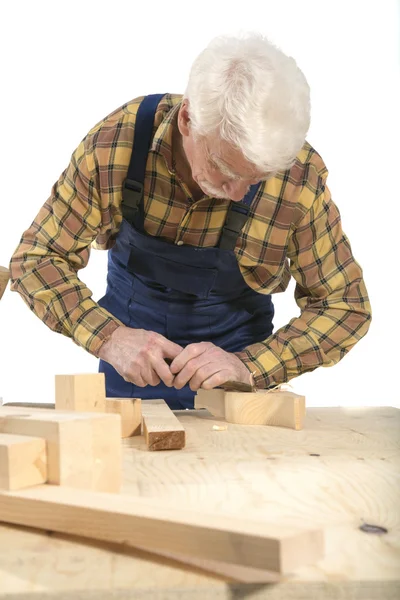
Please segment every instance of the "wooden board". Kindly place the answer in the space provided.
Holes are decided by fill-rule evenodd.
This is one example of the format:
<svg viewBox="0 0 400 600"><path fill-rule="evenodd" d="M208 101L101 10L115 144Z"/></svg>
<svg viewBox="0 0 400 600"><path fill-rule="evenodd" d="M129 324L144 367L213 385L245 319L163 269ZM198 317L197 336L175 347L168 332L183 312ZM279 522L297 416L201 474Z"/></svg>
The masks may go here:
<svg viewBox="0 0 400 600"><path fill-rule="evenodd" d="M127 438L141 434L142 415L141 406L141 399L137 398L136 399L130 398L106 398L106 412L110 413L119 414L121 418L121 438Z"/></svg>
<svg viewBox="0 0 400 600"><path fill-rule="evenodd" d="M300 527L292 528L282 525L264 524L242 518L234 520L220 515L216 516L198 511L190 511L180 508L165 508L161 502L154 502L114 495L70 489L66 487L44 485L17 492L0 492L0 513L3 521L35 527L133 546L140 546L185 554L196 557L280 572L288 572L301 565L315 562L323 557L323 536L321 530L305 530Z"/></svg>
<svg viewBox="0 0 400 600"><path fill-rule="evenodd" d="M213 416L218 417L225 418L225 390L217 388L210 390L199 389L195 396L194 407L197 409L207 409Z"/></svg>
<svg viewBox="0 0 400 600"><path fill-rule="evenodd" d="M46 442L44 439L10 434L4 434L0 433L0 489L7 490L16 490L27 487L44 483L47 481L47 467Z"/></svg>
<svg viewBox="0 0 400 600"><path fill-rule="evenodd" d="M0 598L24 600L111 600L189 600L247 598L253 600L395 600L399 597L400 531L400 410L392 408L365 408L347 409L337 408L308 408L304 429L297 432L287 428L226 424L227 431L214 431L213 426L222 422L205 411L185 411L175 413L187 432L187 445L181 452L148 452L143 435L123 440L123 495L139 497L145 502L158 501L166 508L200 510L237 520L246 516L260 523L274 522L296 527L299 523L324 529L327 553L318 563L300 567L273 585L261 585L268 580L268 573L248 571L247 581L254 577L254 585L238 583L244 569L214 575L203 559L190 559L191 566L177 561L175 552L164 558L143 550L61 534L51 534L28 528L0 524ZM385 527L388 533L380 535L365 533L358 528L365 522Z"/></svg>
<svg viewBox="0 0 400 600"><path fill-rule="evenodd" d="M90 373L92 374L55 375L55 408L58 410L68 411L93 412L106 412L106 401L105 378L104 373Z"/></svg>
<svg viewBox="0 0 400 600"><path fill-rule="evenodd" d="M264 425L284 427L299 430L303 428L306 409L305 404L305 397L289 391L276 391L264 392L260 390L254 393L250 392L238 392L215 389L213 390L199 390L195 398L195 408L206 408L213 416L223 418L229 423L248 425Z"/></svg>
<svg viewBox="0 0 400 600"><path fill-rule="evenodd" d="M0 267L0 300L3 295L8 283L10 276L10 274L9 270L4 267Z"/></svg>
<svg viewBox="0 0 400 600"><path fill-rule="evenodd" d="M165 450L182 449L185 445L185 430L174 414L169 408L164 400L144 400L142 406L143 430L146 442L149 450Z"/></svg>
<svg viewBox="0 0 400 600"><path fill-rule="evenodd" d="M0 432L44 438L47 443L48 473L48 481L53 484L100 491L119 492L121 484L121 442L120 431L121 427L119 415L92 413L66 412L43 409L9 407L5 405L0 408Z"/></svg>

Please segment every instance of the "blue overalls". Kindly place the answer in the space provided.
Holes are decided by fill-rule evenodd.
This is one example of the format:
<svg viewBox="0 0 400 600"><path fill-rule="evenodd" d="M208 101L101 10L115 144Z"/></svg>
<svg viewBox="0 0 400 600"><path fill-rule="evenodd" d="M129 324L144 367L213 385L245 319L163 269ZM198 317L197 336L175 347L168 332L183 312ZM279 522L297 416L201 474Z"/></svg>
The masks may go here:
<svg viewBox="0 0 400 600"><path fill-rule="evenodd" d="M242 202L231 202L218 247L201 248L170 243L149 235L144 231L143 185L156 108L163 95L149 95L141 102L136 119L134 143L127 177L124 183L122 205L123 219L115 246L109 251L106 295L98 303L129 327L158 332L168 339L184 347L194 342L209 341L229 352L241 351L248 345L265 340L273 331L272 319L274 312L271 296L257 293L246 284L241 274L234 251L236 241L247 219L249 208L260 184L252 186ZM139 397L143 399L163 398L172 409L193 408L194 396L188 385L179 390L165 386L163 382L156 386L139 387L124 380L109 363L100 360L99 371L105 373L107 397Z"/></svg>

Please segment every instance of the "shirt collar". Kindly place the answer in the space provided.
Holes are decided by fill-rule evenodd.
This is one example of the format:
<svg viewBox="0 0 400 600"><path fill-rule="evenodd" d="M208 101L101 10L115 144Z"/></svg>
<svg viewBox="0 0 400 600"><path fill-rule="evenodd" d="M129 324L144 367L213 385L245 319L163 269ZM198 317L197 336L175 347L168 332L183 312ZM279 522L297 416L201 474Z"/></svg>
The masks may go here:
<svg viewBox="0 0 400 600"><path fill-rule="evenodd" d="M171 108L166 115L157 129L150 149L163 155L169 171L175 174L175 164L173 158L173 134L177 127L177 117L181 103L181 102Z"/></svg>

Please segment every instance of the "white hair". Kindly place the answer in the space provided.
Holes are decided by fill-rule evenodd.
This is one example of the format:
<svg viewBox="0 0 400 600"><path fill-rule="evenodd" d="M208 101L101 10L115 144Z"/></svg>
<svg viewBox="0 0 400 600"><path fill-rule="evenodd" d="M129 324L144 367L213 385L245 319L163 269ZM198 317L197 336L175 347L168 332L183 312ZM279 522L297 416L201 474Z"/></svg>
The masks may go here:
<svg viewBox="0 0 400 600"><path fill-rule="evenodd" d="M290 168L303 145L310 123L310 106L309 87L305 77L293 58L286 55L260 34L249 33L237 37L223 36L215 38L193 63L184 97L189 100L189 114L194 134L200 136L217 135L240 150L247 159L259 168L273 172Z"/></svg>

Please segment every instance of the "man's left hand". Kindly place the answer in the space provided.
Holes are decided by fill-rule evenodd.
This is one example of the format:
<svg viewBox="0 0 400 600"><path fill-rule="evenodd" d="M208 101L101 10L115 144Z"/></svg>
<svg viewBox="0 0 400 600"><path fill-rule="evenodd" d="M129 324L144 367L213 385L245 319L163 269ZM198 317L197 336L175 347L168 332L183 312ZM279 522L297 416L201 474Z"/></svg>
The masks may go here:
<svg viewBox="0 0 400 600"><path fill-rule="evenodd" d="M207 389L211 389L219 386L228 381L234 381L249 384L251 380L251 373L245 365L235 354L227 352L210 342L202 342L187 345L173 361L170 366L171 373L176 374L173 385L176 389L182 389L188 382L191 390L196 391L200 388Z"/></svg>

